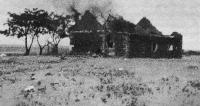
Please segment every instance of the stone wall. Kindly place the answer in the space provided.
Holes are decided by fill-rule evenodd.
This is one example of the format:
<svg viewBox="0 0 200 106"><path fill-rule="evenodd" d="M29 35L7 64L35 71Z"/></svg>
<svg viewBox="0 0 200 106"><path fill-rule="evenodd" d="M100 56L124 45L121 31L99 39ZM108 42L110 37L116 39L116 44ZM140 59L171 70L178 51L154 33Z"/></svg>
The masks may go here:
<svg viewBox="0 0 200 106"><path fill-rule="evenodd" d="M120 33L116 33L114 34L115 50L116 56L120 56L119 57L123 56L131 58L136 57L142 57L159 58L181 58L182 56L182 35L178 35L173 37L171 36L151 36L132 34ZM172 51L169 50L170 48L170 46L174 47Z"/></svg>
<svg viewBox="0 0 200 106"><path fill-rule="evenodd" d="M102 43L102 38L98 35L100 34L96 33L88 32L89 33L84 32L80 33L79 32L75 33L72 33L71 36L71 45L74 45L73 50L72 48L73 53L81 54L85 54L89 52L93 53L100 52L99 50L101 49Z"/></svg>
<svg viewBox="0 0 200 106"><path fill-rule="evenodd" d="M142 35L123 33L111 33L107 34L93 33L72 33L71 44L74 45L73 52L81 54L83 53L84 54L88 52L95 53L107 53L110 44L108 43L113 42L113 46L115 54L115 56L120 57L126 57L131 58L136 57L145 58L143 57L156 58L181 58L182 56L182 35L172 34L174 35L168 36L164 36L146 35ZM169 49L172 45L173 49L171 52Z"/></svg>
<svg viewBox="0 0 200 106"><path fill-rule="evenodd" d="M128 43L127 38L127 36L123 34L119 34L115 33L114 36L114 43L115 55L119 57L126 56L127 46L127 41Z"/></svg>

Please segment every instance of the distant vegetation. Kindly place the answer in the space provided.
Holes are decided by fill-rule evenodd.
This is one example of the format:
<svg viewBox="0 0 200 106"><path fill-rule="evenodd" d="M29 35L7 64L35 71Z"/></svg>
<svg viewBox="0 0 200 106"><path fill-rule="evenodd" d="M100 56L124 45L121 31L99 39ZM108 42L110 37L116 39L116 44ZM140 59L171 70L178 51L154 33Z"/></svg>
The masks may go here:
<svg viewBox="0 0 200 106"><path fill-rule="evenodd" d="M185 51L184 50L183 55L189 56L194 55L200 55L200 51L194 51L190 50L189 51Z"/></svg>

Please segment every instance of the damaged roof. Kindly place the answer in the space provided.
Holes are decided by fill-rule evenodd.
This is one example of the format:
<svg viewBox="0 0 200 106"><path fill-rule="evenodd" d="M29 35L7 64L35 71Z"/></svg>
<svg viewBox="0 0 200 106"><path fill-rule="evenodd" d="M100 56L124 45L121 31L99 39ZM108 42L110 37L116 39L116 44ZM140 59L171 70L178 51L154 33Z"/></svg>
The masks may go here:
<svg viewBox="0 0 200 106"><path fill-rule="evenodd" d="M94 15L88 10L87 10L81 18L79 21L78 19L76 23L71 29L71 31L87 31L85 32L89 31L92 31L103 30L103 26L97 21L97 17Z"/></svg>

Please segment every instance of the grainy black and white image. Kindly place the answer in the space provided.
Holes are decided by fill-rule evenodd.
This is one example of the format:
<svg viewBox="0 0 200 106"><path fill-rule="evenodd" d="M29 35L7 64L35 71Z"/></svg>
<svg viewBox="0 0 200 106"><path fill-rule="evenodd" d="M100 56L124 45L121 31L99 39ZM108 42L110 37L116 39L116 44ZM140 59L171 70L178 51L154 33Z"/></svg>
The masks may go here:
<svg viewBox="0 0 200 106"><path fill-rule="evenodd" d="M200 106L200 4L200 0L0 0L0 106Z"/></svg>

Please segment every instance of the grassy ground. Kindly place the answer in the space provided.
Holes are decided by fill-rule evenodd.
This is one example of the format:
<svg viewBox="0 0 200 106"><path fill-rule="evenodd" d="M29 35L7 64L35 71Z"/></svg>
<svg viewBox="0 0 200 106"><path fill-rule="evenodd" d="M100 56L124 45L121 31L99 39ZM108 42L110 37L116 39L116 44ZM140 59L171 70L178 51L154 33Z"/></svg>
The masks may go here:
<svg viewBox="0 0 200 106"><path fill-rule="evenodd" d="M11 54L11 56L16 55L23 55L25 52L25 47L21 45L0 45L0 54L3 53L4 53L10 56ZM70 50L70 47L68 46L59 46L58 50L59 54L69 54ZM35 46L34 45L31 49L30 55L39 55L39 47ZM43 50L43 55L49 54L48 53L47 47L46 46Z"/></svg>
<svg viewBox="0 0 200 106"><path fill-rule="evenodd" d="M200 97L200 57L196 56L186 57L182 59L142 59L106 58L78 57L66 57L63 61L59 57L45 56L25 56L27 57L19 56L20 57L12 56L10 57L2 57L0 60L0 106L198 106L200 103L199 99ZM27 87L34 88L28 92Z"/></svg>

